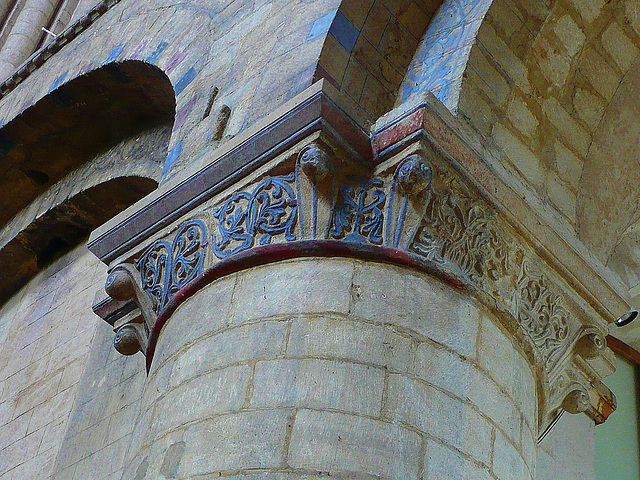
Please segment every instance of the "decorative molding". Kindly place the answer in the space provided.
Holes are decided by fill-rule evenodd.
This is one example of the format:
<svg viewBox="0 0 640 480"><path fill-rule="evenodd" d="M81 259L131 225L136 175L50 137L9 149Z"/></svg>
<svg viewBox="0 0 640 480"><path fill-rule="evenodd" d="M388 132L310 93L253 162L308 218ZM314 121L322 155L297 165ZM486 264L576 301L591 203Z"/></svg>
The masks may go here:
<svg viewBox="0 0 640 480"><path fill-rule="evenodd" d="M600 422L615 408L615 398L599 380L612 369L601 326L587 317L577 304L564 297L567 288L536 252L488 201L482 197L436 154L421 142L367 172L361 165L351 163L337 145L321 134L314 134L309 140L248 179L240 191L227 192L213 199L168 237L157 240L135 261L143 291L154 315L162 315L176 293L196 280L203 271L208 271L256 248L317 241L340 244L352 248L381 248L421 265L436 265L435 269L461 281L470 293L497 313L538 369L538 379L541 389L539 426L542 430L553 422L560 411L583 412ZM135 332L124 331L119 342L123 351L136 344ZM210 254L207 242L207 231L211 231Z"/></svg>
<svg viewBox="0 0 640 480"><path fill-rule="evenodd" d="M44 47L34 53L21 65L17 69L12 75L0 84L0 99L4 97L13 90L34 72L38 68L70 42L83 32L89 28L92 24L112 7L122 0L104 0L99 3L82 17L65 29Z"/></svg>
<svg viewBox="0 0 640 480"><path fill-rule="evenodd" d="M296 224L298 205L292 185L295 180L295 173L284 176L276 177L268 177L261 181L251 193L243 191L235 193L219 207L214 210L213 215L216 220L216 229L219 233L219 237L213 234L213 252L218 258L222 259L252 247L257 236L260 245L269 244L274 236L283 235L286 241L296 240L296 236L293 232Z"/></svg>
<svg viewBox="0 0 640 480"><path fill-rule="evenodd" d="M202 272L205 253L207 229L203 221L199 220L191 220L182 224L176 233L172 242L161 240L154 242L141 256L134 264L140 273L142 288L149 296L152 302L152 309L157 314L172 297L180 289Z"/></svg>

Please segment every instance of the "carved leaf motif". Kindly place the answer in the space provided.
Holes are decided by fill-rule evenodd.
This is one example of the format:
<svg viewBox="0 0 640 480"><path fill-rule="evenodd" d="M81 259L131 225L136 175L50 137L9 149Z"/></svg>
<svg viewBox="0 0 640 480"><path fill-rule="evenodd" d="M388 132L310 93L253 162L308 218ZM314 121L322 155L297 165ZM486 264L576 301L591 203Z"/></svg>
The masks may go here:
<svg viewBox="0 0 640 480"><path fill-rule="evenodd" d="M518 283L518 288L514 295L513 306L521 327L525 333L529 336L541 353L547 365L551 364L567 338L569 333L568 321L570 313L562 304L562 299L551 291L549 284L544 276L537 277L530 274L525 263Z"/></svg>
<svg viewBox="0 0 640 480"><path fill-rule="evenodd" d="M286 176L265 178L252 192L237 192L214 211L214 217L218 222L218 231L220 236L213 234L213 250L217 257L224 258L252 247L257 236L260 245L269 244L273 236L283 234L288 241L295 240L294 228L296 223L298 207L294 192L290 184L294 181L294 172Z"/></svg>
<svg viewBox="0 0 640 480"><path fill-rule="evenodd" d="M162 240L156 242L147 249L135 263L136 268L140 271L143 290L151 297L153 309L157 314L175 294L191 280L201 273L204 259L204 248L206 244L206 228L203 222L199 220L191 220L180 226L172 243Z"/></svg>
<svg viewBox="0 0 640 480"><path fill-rule="evenodd" d="M330 235L334 238L339 239L343 238L347 241L362 243L369 241L379 246L382 242L382 232L384 217L382 209L386 199L385 193L379 188L383 186L383 181L377 177L367 182L363 181L355 187L348 185L344 185L339 189L341 201L334 210Z"/></svg>

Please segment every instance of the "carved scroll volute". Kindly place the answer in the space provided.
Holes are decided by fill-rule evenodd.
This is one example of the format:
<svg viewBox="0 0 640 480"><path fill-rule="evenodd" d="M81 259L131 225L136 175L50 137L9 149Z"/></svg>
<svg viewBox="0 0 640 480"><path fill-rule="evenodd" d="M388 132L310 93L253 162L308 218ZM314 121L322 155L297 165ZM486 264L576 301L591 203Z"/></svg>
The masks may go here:
<svg viewBox="0 0 640 480"><path fill-rule="evenodd" d="M548 406L543 427L552 424L562 410L572 414L584 413L592 419L597 424L602 423L616 409L616 400L614 394L599 380L614 372L614 358L612 353L607 347L605 334L594 326L582 328L576 336L569 349L552 373L555 378L549 391Z"/></svg>
<svg viewBox="0 0 640 480"><path fill-rule="evenodd" d="M394 175L388 202L387 223L385 231L385 245L394 248L407 250L411 241L415 236L416 230L425 211L433 175L431 166L421 154L413 154L404 159L397 168Z"/></svg>
<svg viewBox="0 0 640 480"><path fill-rule="evenodd" d="M335 174L335 167L332 162L332 151L322 142L316 141L302 148L298 156L296 166L296 183L299 206L298 210L301 230L302 239L326 238L330 220L336 183Z"/></svg>
<svg viewBox="0 0 640 480"><path fill-rule="evenodd" d="M114 325L116 335L114 339L114 346L122 355L132 355L140 351L145 355L147 349L149 334L156 318L150 300L136 280L139 274L133 265L125 264L119 264L109 274L105 286L105 290L109 296L118 301L134 303L135 307L120 317Z"/></svg>

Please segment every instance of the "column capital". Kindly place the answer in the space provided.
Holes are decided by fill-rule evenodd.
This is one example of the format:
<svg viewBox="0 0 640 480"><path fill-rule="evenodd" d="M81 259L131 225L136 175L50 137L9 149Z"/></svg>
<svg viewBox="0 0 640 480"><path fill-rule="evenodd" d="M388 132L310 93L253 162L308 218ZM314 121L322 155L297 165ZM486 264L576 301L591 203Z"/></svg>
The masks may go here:
<svg viewBox="0 0 640 480"><path fill-rule="evenodd" d="M511 180L502 176L471 144L457 123L428 101L380 121L369 139L352 109L326 84L320 82L232 143L218 148L200 169L165 186L96 231L89 240L90 249L111 266L107 290L114 299L101 302L102 313L118 331L134 328L150 365L155 342L164 323L182 300L214 279L249 266L301 256L346 256L396 264L428 272L472 297L493 312L515 344L528 359L538 382L538 432L543 433L563 411L586 414L599 424L615 409L615 397L600 381L614 370L614 356L606 345L608 322L627 306L615 284L597 264L542 211L534 210L530 195L517 193ZM143 321L117 314L121 309L107 306L126 297L132 304L130 311L141 311ZM543 230L529 229L531 222L546 226ZM133 338L122 333L121 342Z"/></svg>

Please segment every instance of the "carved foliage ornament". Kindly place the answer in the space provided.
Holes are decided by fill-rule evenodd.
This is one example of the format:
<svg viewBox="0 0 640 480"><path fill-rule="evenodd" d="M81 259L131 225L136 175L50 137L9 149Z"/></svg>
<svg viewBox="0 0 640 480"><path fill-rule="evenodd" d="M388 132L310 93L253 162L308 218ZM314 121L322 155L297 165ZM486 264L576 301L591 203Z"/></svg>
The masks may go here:
<svg viewBox="0 0 640 480"><path fill-rule="evenodd" d="M275 241L291 241L308 236L387 246L402 249L451 268L493 295L506 311L511 312L550 368L557 359L569 334L569 312L546 278L532 273L522 248L503 232L492 209L480 201L452 174L434 170L420 155L411 155L402 160L394 171L371 178L348 176L337 182L331 156L321 144L311 144L300 151L294 171L286 175L265 177L250 190L236 192L213 210L212 252L219 260L251 248L256 244L265 245ZM153 310L158 313L179 289L202 272L208 230L202 220L190 220L180 227L171 243L163 239L150 246L135 264L140 272L142 287L152 300ZM309 219L303 219L302 204L308 204Z"/></svg>
<svg viewBox="0 0 640 480"><path fill-rule="evenodd" d="M157 314L175 294L179 290L191 280L202 273L207 234L204 222L200 220L191 220L186 222L178 229L172 242L170 243L164 240L157 241L147 249L135 263L136 268L140 271L142 287L152 300L153 309Z"/></svg>

